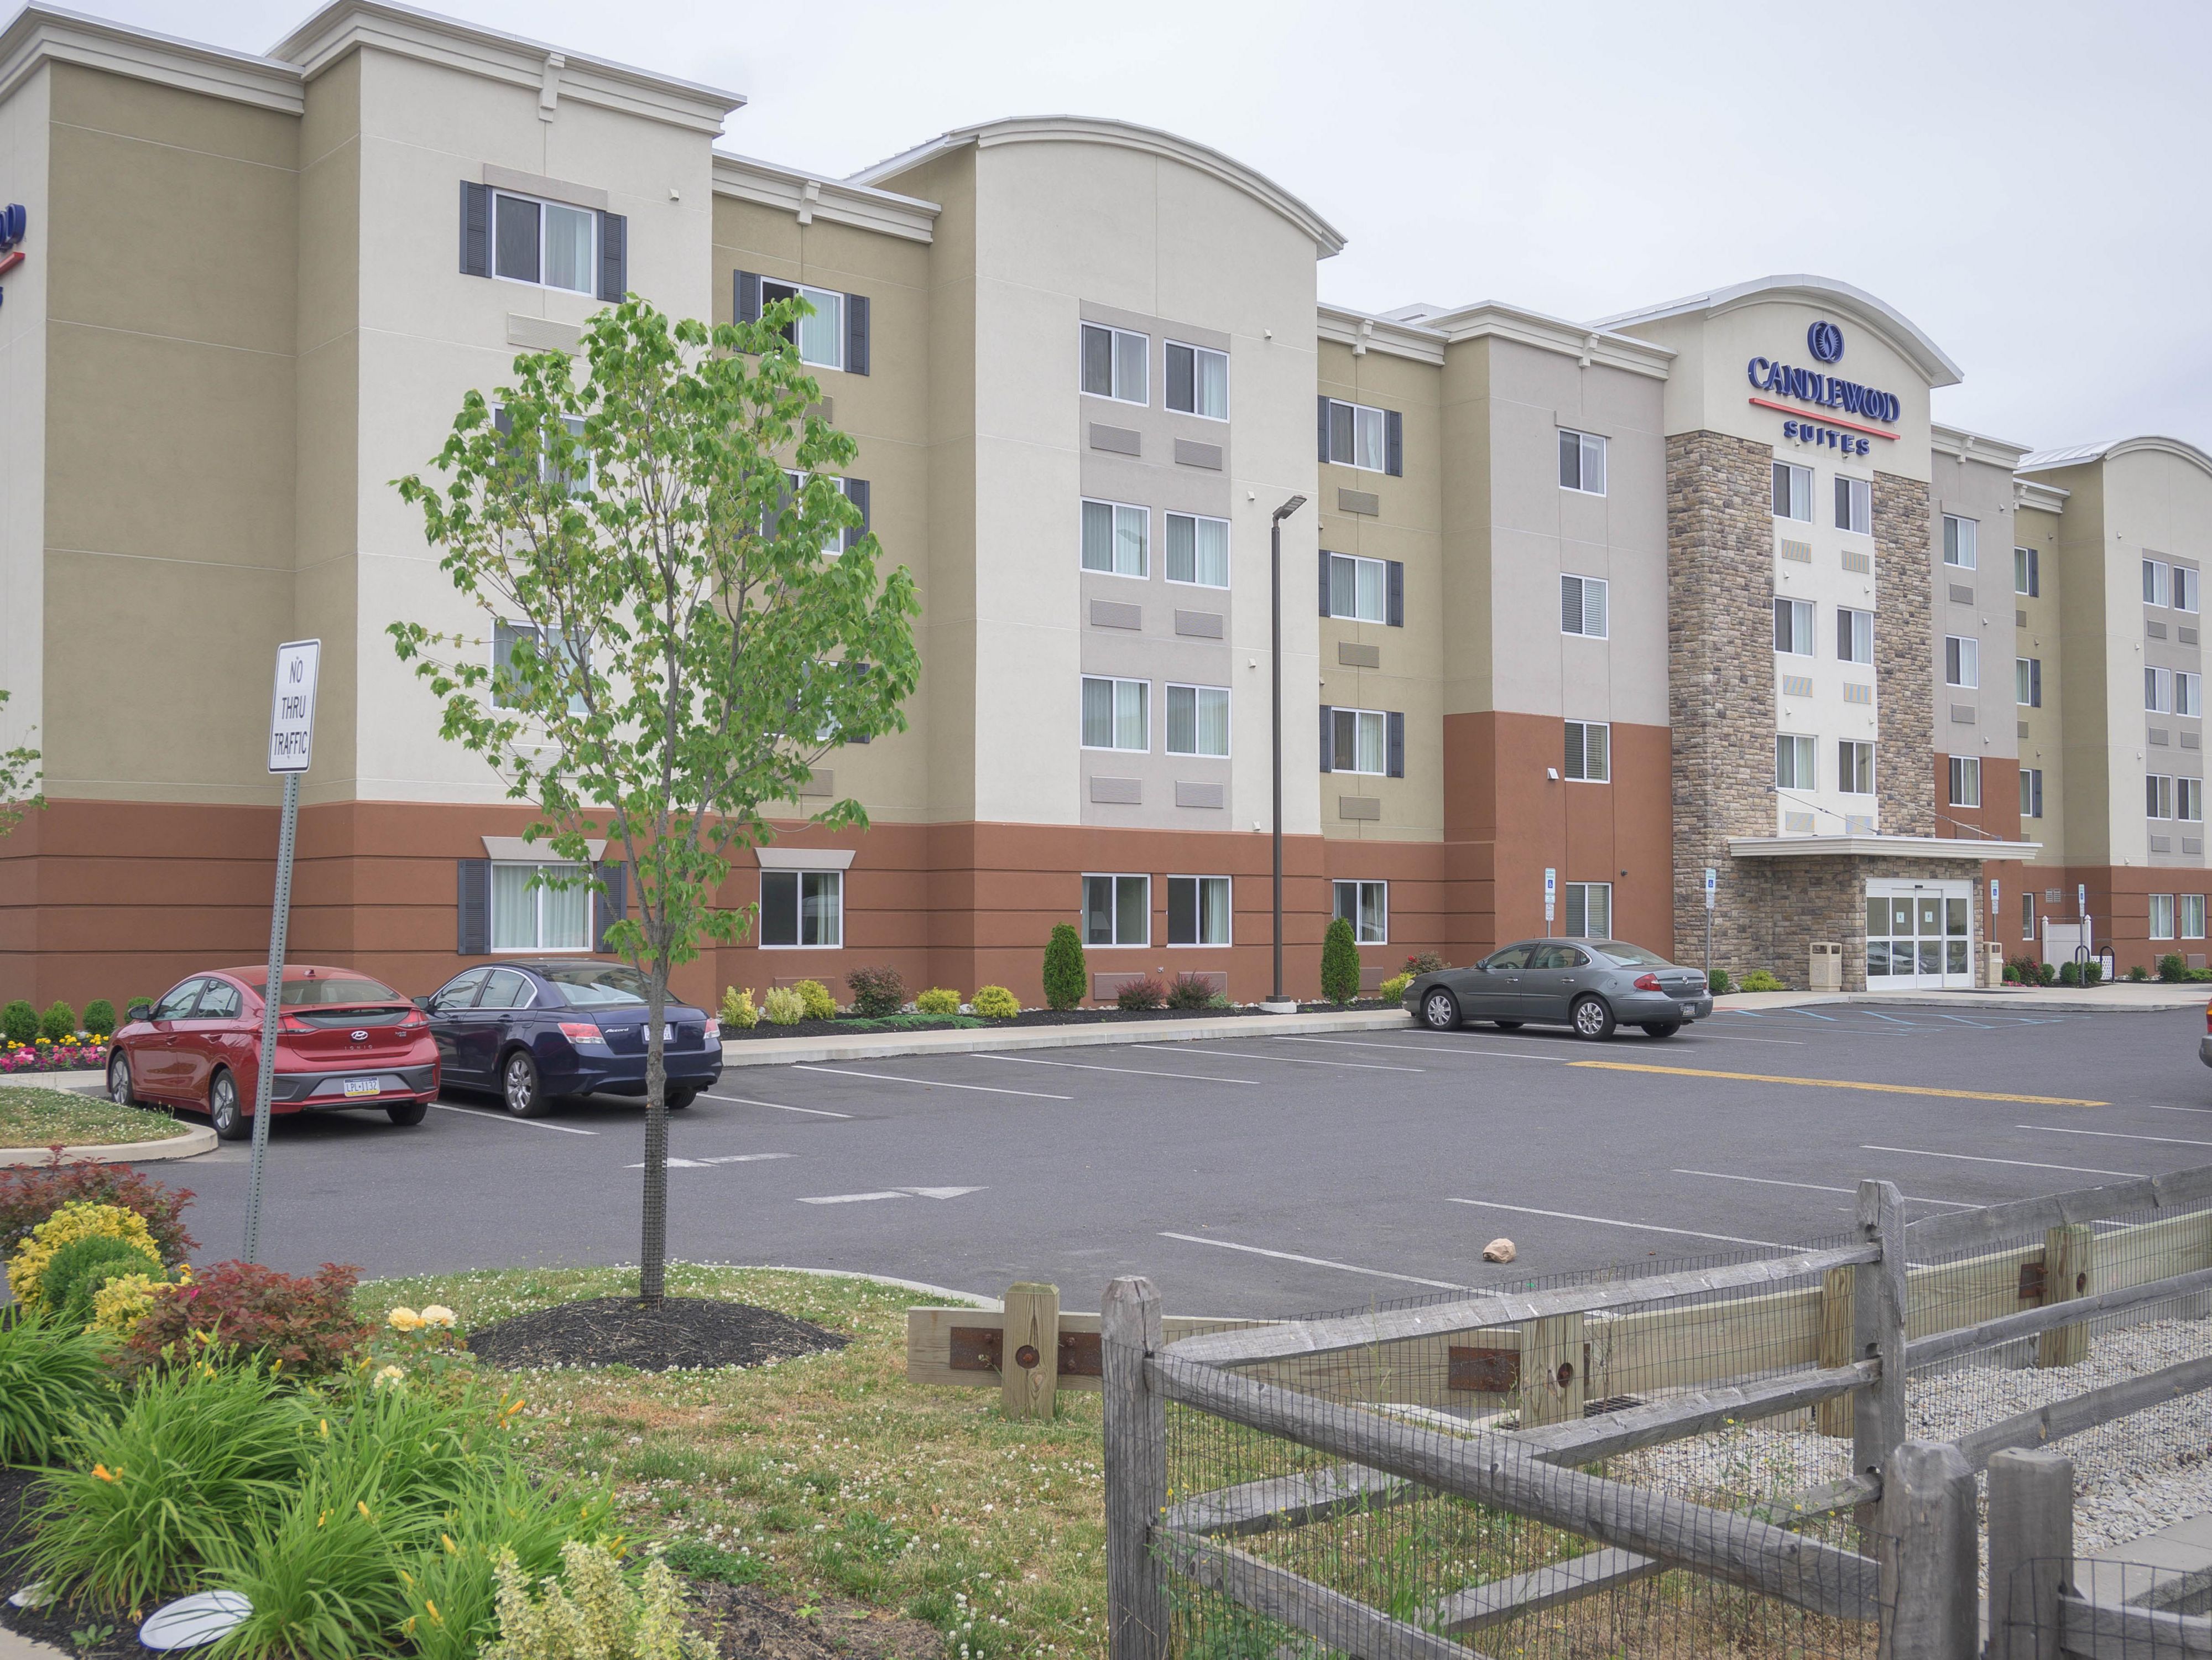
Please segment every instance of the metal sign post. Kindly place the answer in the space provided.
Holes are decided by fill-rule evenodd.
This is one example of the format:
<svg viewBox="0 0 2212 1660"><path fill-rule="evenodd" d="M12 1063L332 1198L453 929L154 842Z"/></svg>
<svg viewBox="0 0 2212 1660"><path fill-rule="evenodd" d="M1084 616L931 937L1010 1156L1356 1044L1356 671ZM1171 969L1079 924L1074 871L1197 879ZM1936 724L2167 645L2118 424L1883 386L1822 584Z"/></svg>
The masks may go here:
<svg viewBox="0 0 2212 1660"><path fill-rule="evenodd" d="M1703 867L1703 885L1704 903L1706 917L1705 940L1705 972L1710 985L1711 972L1713 922L1716 904L1717 873L1717 867Z"/></svg>
<svg viewBox="0 0 2212 1660"><path fill-rule="evenodd" d="M1553 922L1557 884L1557 873L1555 868L1548 867L1544 872L1544 914L1547 934Z"/></svg>
<svg viewBox="0 0 2212 1660"><path fill-rule="evenodd" d="M268 770L283 776L284 785L268 968L255 1092L243 1256L246 1262L258 1262L264 1163L271 1110L276 1038L291 891L300 778L310 764L320 640L286 642L278 648L270 726Z"/></svg>

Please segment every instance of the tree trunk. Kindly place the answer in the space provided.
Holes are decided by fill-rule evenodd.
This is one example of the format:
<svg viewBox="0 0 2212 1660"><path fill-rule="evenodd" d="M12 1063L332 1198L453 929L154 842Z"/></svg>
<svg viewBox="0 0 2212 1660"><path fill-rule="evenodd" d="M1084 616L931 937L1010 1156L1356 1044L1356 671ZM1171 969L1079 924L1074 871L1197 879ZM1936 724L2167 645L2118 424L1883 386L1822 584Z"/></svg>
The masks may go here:
<svg viewBox="0 0 2212 1660"><path fill-rule="evenodd" d="M644 1161L643 1228L641 1256L640 1300L647 1307L659 1307L664 1300L667 1223L668 1119L665 1102L665 1022L670 965L665 958L655 963L648 972L646 1144Z"/></svg>

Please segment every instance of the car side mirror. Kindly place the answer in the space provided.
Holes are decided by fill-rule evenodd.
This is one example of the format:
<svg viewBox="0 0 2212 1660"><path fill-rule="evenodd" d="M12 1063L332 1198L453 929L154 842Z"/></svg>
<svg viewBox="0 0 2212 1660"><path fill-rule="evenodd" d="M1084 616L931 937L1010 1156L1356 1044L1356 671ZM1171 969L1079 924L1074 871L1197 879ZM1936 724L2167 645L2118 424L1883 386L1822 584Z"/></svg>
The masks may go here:
<svg viewBox="0 0 2212 1660"><path fill-rule="evenodd" d="M432 1000L431 995L422 995L413 998L411 1001L414 1007L420 1011L426 1012L429 1012Z"/></svg>
<svg viewBox="0 0 2212 1660"><path fill-rule="evenodd" d="M137 1002L129 1006L126 1011L126 1019L131 1022L146 1022L152 1018L153 1005L146 1002Z"/></svg>

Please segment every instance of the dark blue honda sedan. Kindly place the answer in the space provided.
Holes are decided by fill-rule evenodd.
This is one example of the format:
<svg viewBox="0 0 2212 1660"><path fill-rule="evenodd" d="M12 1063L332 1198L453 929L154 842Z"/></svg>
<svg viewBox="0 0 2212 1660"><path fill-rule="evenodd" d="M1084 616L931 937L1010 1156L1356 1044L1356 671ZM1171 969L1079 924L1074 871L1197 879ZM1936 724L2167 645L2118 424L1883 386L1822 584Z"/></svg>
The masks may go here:
<svg viewBox="0 0 2212 1660"><path fill-rule="evenodd" d="M627 964L589 960L521 960L465 970L417 1005L428 1016L446 1085L497 1091L509 1112L524 1118L537 1116L555 1100L598 1092L641 1098L647 1091L647 981ZM718 1022L697 1007L672 1002L665 1007L664 1059L668 1108L684 1109L719 1079L724 1061Z"/></svg>

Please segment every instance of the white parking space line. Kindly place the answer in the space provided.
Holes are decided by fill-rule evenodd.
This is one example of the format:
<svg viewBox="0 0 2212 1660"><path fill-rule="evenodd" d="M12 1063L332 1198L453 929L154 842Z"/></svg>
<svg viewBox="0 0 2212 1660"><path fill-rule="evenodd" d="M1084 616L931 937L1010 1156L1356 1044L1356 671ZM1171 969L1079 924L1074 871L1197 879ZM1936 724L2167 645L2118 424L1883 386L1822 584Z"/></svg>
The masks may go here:
<svg viewBox="0 0 2212 1660"><path fill-rule="evenodd" d="M945 1088L1070 1102L1073 1098L1051 1093L952 1082L948 1080L921 1079L890 1074L883 1074L797 1062L793 1069L906 1084L919 1087Z"/></svg>
<svg viewBox="0 0 2212 1660"><path fill-rule="evenodd" d="M451 1105L442 1103L431 1103L436 1109L487 1121L521 1127L581 1135L598 1135L599 1131L550 1123L537 1120L518 1118L507 1114Z"/></svg>
<svg viewBox="0 0 2212 1660"><path fill-rule="evenodd" d="M2142 1103L2130 1104L2148 1110L2177 1111L2203 1114L2212 1113L2212 1108L2195 1107Z"/></svg>
<svg viewBox="0 0 2212 1660"><path fill-rule="evenodd" d="M844 1120L849 1120L853 1115L828 1110L771 1103L754 1098L707 1092L703 1098L708 1099L760 1106L782 1111Z"/></svg>
<svg viewBox="0 0 2212 1660"><path fill-rule="evenodd" d="M1831 1186L1703 1171L1677 1168L1670 1173L1702 1177L1720 1180L1843 1195L1855 1195L1856 1189ZM1909 1202L1973 1210L1986 1207L1965 1201L1954 1201L1911 1195L1901 1195ZM1848 1213L1854 1207L1844 1207Z"/></svg>
<svg viewBox="0 0 2212 1660"><path fill-rule="evenodd" d="M2212 1141L2197 1139L2159 1136L2145 1134L2067 1128L2021 1123L2017 1128L2048 1133L2088 1136L2202 1147L2212 1146Z"/></svg>
<svg viewBox="0 0 2212 1660"><path fill-rule="evenodd" d="M1441 1289L1462 1290L1469 1288L1456 1282L1443 1281L1296 1254L1178 1232L1163 1231L1159 1237L1277 1259Z"/></svg>
<svg viewBox="0 0 2212 1660"><path fill-rule="evenodd" d="M796 1156L787 1152L759 1152L744 1154L714 1156L698 1158L671 1157L666 1161L669 1168L705 1168L724 1164L784 1159ZM627 1169L644 1169L645 1165L641 1163L626 1165Z"/></svg>
<svg viewBox="0 0 2212 1660"><path fill-rule="evenodd" d="M1293 1064L1343 1068L1417 1073L1426 1071L1425 1067L1394 1066L1380 1063L1334 1061L1252 1054L1242 1052L1188 1049L1179 1051L1163 1045L1139 1044L1130 1047L1170 1053L1185 1053L1201 1058L1236 1058L1256 1060L1279 1064Z"/></svg>
<svg viewBox="0 0 2212 1660"><path fill-rule="evenodd" d="M819 1205L838 1204L918 1197L924 1197L941 1201L953 1199L987 1189L981 1186L969 1187L919 1187L853 1194L797 1198L796 1202Z"/></svg>
<svg viewBox="0 0 2212 1660"><path fill-rule="evenodd" d="M1224 1076L1198 1074L1046 1060L1038 1058L1000 1054L983 1054L974 1058L1011 1062L1212 1083L1224 1083L1256 1085L1259 1081Z"/></svg>
<svg viewBox="0 0 2212 1660"><path fill-rule="evenodd" d="M2143 1173L2037 1162L1862 1143L1860 1150L1936 1158L1966 1162L1976 1162L2016 1167L2143 1179Z"/></svg>
<svg viewBox="0 0 2212 1660"><path fill-rule="evenodd" d="M1796 1046L1804 1046L1807 1040L1795 1040L1732 1035L1715 1032L1697 1033L1699 1039L1709 1038L1717 1041L1747 1042Z"/></svg>
<svg viewBox="0 0 2212 1660"><path fill-rule="evenodd" d="M1779 1242L1640 1223L1624 1219L1563 1212L1452 1196L1447 1201L1479 1207L1619 1227L1632 1230L1714 1240L1782 1250L1790 1248Z"/></svg>
<svg viewBox="0 0 2212 1660"><path fill-rule="evenodd" d="M1410 1050L1454 1055L1467 1055L1559 1062L1565 1057L1555 1055L1517 1051L1495 1051L1468 1048L1455 1044L1407 1043L1279 1036L1269 1041L1331 1044L1337 1046L1364 1047L1399 1051Z"/></svg>

